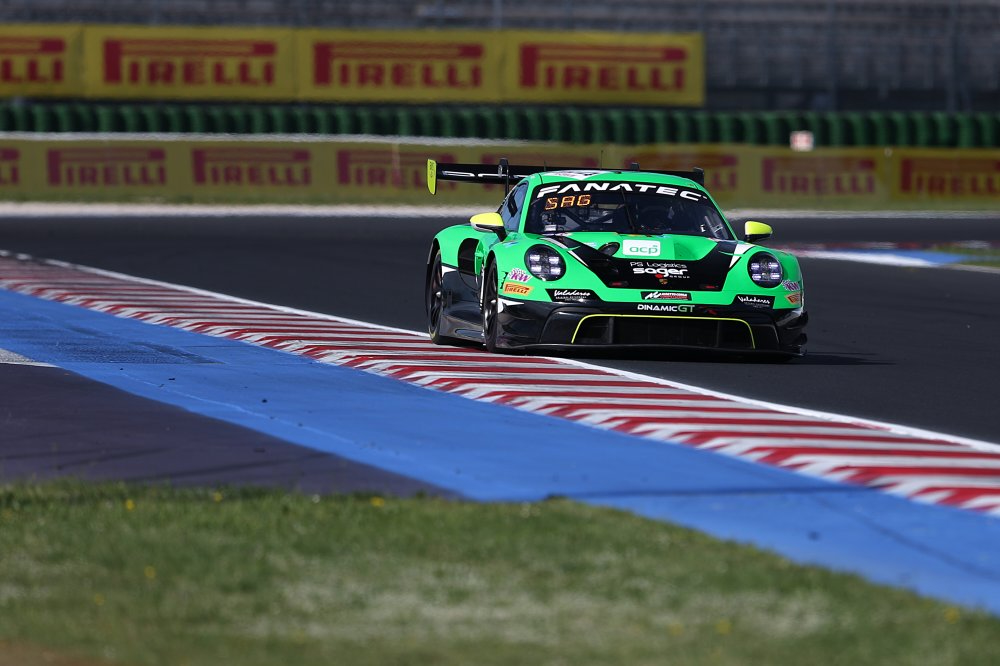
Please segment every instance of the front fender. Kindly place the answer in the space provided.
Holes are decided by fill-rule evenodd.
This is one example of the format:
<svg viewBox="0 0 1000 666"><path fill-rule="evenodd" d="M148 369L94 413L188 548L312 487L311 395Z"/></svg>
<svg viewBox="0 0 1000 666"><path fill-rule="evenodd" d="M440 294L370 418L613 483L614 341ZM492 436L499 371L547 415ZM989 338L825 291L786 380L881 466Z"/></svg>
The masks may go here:
<svg viewBox="0 0 1000 666"><path fill-rule="evenodd" d="M478 231L467 225L457 225L441 230L435 237L435 242L440 249L443 263L448 266L459 268L465 274L477 275L481 273L486 256L491 247L500 242L495 233ZM432 255L429 260L433 260Z"/></svg>

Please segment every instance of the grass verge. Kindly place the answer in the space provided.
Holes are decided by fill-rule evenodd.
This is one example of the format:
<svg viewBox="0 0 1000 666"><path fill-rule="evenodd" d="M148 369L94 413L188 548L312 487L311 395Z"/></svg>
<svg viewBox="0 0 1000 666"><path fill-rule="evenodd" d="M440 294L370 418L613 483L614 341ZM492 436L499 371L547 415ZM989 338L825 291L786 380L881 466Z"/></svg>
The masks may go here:
<svg viewBox="0 0 1000 666"><path fill-rule="evenodd" d="M0 487L0 642L41 646L84 659L131 664L436 664L1000 664L1000 619L814 567L801 567L775 555L625 513L563 501L528 504L474 504L423 498L319 497L264 490L200 490L63 482Z"/></svg>
<svg viewBox="0 0 1000 666"><path fill-rule="evenodd" d="M965 255L965 259L959 263L963 265L979 266L996 268L1000 267L1000 244L983 241L969 241L961 243L941 244L932 246L932 250L953 254Z"/></svg>

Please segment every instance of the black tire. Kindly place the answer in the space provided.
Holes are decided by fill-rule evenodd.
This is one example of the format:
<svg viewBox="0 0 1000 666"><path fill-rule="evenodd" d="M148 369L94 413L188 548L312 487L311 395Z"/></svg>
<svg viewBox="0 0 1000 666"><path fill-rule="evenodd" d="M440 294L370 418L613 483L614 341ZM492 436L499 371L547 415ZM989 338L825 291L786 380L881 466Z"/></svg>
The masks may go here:
<svg viewBox="0 0 1000 666"><path fill-rule="evenodd" d="M482 309L483 317L483 337L486 350L492 353L498 353L502 351L498 346L498 333L499 329L498 318L498 276L495 263L491 262L488 267L484 277Z"/></svg>
<svg viewBox="0 0 1000 666"><path fill-rule="evenodd" d="M427 324L430 340L435 344L453 344L456 340L450 337L441 335L440 331L444 309L445 298L444 297L442 264L440 251L438 251L428 272L425 284L425 302L427 317Z"/></svg>

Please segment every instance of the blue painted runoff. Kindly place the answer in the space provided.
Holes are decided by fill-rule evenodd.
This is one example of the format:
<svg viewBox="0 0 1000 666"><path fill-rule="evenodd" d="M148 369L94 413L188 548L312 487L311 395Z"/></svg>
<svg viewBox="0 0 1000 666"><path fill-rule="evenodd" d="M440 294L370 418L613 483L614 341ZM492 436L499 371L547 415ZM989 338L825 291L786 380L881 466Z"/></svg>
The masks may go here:
<svg viewBox="0 0 1000 666"><path fill-rule="evenodd" d="M881 255L893 257L902 257L923 260L935 264L947 264L975 260L975 256L926 250L917 250L895 249L890 250L870 249L859 249L857 250L848 250L848 252L854 252L860 254L877 255Z"/></svg>
<svg viewBox="0 0 1000 666"><path fill-rule="evenodd" d="M867 489L824 481L677 444L649 441L417 387L407 383L251 345L120 318L0 290L0 347L142 396L445 487L478 501L534 501L555 495L693 527L719 537L755 544L798 561L861 574L869 579L1000 614L1000 519L944 507L923 505Z"/></svg>

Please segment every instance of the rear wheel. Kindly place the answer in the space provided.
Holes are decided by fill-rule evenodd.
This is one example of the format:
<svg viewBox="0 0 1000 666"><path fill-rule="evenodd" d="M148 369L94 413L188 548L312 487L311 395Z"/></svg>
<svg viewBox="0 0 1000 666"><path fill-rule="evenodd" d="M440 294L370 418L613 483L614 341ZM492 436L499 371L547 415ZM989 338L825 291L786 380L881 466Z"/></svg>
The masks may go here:
<svg viewBox="0 0 1000 666"><path fill-rule="evenodd" d="M498 284L496 264L491 262L488 267L484 278L482 310L483 316L483 335L485 347L489 352L494 353L501 351L498 347L498 331L499 327L498 316Z"/></svg>
<svg viewBox="0 0 1000 666"><path fill-rule="evenodd" d="M443 284L443 274L440 250L436 254L428 274L425 287L425 301L427 316L427 327L431 341L436 344L451 344L457 341L452 338L440 334L444 311L445 302Z"/></svg>

